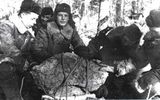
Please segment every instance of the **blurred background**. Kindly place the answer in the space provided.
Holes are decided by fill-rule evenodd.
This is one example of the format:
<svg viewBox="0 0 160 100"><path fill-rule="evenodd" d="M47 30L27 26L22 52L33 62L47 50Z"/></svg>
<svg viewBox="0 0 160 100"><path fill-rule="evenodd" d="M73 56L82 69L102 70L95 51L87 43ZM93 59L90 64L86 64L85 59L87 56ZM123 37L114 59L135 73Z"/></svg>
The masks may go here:
<svg viewBox="0 0 160 100"><path fill-rule="evenodd" d="M36 2L42 7L50 6L54 9L56 5L56 4L60 3L64 3L64 2L70 5L72 9L72 12L74 20L76 23L77 28L78 32L85 43L87 45L91 37L93 37L101 30L107 27L108 26L113 26L115 27L123 25L130 25L131 23L138 22L143 25L145 24L145 18L149 13L150 10L155 9L159 9L160 7L160 0L33 0ZM0 19L8 18L10 15L19 11L20 5L23 0L0 0ZM137 18L131 18L135 16L135 17L138 16Z"/></svg>

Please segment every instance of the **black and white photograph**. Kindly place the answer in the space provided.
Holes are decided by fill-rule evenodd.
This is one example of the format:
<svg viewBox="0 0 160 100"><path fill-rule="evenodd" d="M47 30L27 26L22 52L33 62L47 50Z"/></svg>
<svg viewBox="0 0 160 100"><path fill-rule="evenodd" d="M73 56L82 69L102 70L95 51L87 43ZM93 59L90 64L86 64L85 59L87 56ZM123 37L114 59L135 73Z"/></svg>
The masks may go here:
<svg viewBox="0 0 160 100"><path fill-rule="evenodd" d="M160 100L160 0L0 0L0 100Z"/></svg>

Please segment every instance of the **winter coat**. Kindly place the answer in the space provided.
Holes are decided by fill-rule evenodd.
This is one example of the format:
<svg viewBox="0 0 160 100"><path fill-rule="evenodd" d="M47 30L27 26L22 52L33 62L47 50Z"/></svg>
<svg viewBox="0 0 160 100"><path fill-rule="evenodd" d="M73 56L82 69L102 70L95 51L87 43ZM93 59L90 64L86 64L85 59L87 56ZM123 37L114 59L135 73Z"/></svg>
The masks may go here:
<svg viewBox="0 0 160 100"><path fill-rule="evenodd" d="M62 53L65 52L70 52L71 50L71 46L74 49L80 46L84 46L84 44L82 40L79 36L75 28L74 30L69 24L64 27L64 28L60 30L56 23L53 21L54 22L50 22L47 24L47 28L42 27L38 30L36 34L36 38L33 44L32 45L32 52L33 58L36 62L40 62L39 63L48 58L56 54Z"/></svg>
<svg viewBox="0 0 160 100"><path fill-rule="evenodd" d="M25 57L29 48L27 46L29 45L31 36L29 32L26 32L27 30L18 17L19 16L13 17L9 19L11 20L4 20L0 22L0 64L4 63L5 62L12 64L12 68L7 69L7 66L0 69L1 75L0 79L3 78L5 79L6 78L2 75L3 71L5 75L7 71L9 74L10 70L12 72L18 71L22 71L24 65L26 60Z"/></svg>
<svg viewBox="0 0 160 100"><path fill-rule="evenodd" d="M160 30L159 32L157 31L151 30L147 33L146 34L144 37L144 41L145 39L144 43L143 47L144 47L145 52L148 58L150 63L151 63L152 68L155 69L160 65L160 54L159 56L160 52Z"/></svg>
<svg viewBox="0 0 160 100"><path fill-rule="evenodd" d="M144 37L144 41L145 39L143 47L145 51L145 55L146 54L149 61L151 65L152 69L149 71L143 74L138 81L139 84L141 88L145 90L145 88L146 90L148 86L152 84L153 85L160 81L160 31L153 30L151 29Z"/></svg>

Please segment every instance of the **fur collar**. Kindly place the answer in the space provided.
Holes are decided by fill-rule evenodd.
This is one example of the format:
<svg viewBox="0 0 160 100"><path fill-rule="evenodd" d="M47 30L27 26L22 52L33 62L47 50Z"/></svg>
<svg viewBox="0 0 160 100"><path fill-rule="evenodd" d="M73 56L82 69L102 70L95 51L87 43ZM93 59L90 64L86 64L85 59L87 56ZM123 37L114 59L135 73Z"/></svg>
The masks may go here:
<svg viewBox="0 0 160 100"><path fill-rule="evenodd" d="M20 17L16 14L15 14L11 16L10 15L9 19L16 27L21 34L25 33L27 30L27 29L22 22Z"/></svg>
<svg viewBox="0 0 160 100"><path fill-rule="evenodd" d="M54 21L49 23L48 22L48 27L47 27L49 31L50 29L52 34L52 32L57 33L61 33L65 38L70 39L71 39L72 35L73 35L73 31L74 31L72 27L68 24L64 27L62 28L64 29L59 29L59 28L55 22Z"/></svg>

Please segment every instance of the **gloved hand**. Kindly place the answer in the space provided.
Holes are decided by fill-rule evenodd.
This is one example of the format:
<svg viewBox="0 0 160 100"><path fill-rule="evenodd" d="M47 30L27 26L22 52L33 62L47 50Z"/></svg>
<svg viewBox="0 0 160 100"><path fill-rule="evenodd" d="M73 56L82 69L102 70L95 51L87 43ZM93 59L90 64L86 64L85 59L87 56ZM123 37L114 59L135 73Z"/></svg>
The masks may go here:
<svg viewBox="0 0 160 100"><path fill-rule="evenodd" d="M39 65L38 64L37 62L31 62L29 67L28 70L28 71L32 70L32 69L35 65Z"/></svg>
<svg viewBox="0 0 160 100"><path fill-rule="evenodd" d="M85 59L90 59L91 57L91 55L89 53L89 48L85 46L80 46L74 49L74 53L81 57L83 57Z"/></svg>
<svg viewBox="0 0 160 100"><path fill-rule="evenodd" d="M106 33L110 31L110 30L114 28L109 26L99 32L96 37L102 38L106 37Z"/></svg>

